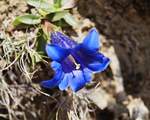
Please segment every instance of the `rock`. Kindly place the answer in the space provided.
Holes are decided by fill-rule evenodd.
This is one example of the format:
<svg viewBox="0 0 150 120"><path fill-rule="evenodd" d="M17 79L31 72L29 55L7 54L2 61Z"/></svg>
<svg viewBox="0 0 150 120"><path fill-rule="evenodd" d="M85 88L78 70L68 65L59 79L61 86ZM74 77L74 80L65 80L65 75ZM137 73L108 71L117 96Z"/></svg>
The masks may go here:
<svg viewBox="0 0 150 120"><path fill-rule="evenodd" d="M130 117L135 120L149 120L149 110L148 109L140 98L136 98L138 99L132 99L127 106L127 107L129 111Z"/></svg>
<svg viewBox="0 0 150 120"><path fill-rule="evenodd" d="M99 88L92 90L87 94L87 96L92 102L93 100L93 103L101 109L106 109L104 108L108 107L109 104L114 104L115 102L114 98L105 91L99 87Z"/></svg>

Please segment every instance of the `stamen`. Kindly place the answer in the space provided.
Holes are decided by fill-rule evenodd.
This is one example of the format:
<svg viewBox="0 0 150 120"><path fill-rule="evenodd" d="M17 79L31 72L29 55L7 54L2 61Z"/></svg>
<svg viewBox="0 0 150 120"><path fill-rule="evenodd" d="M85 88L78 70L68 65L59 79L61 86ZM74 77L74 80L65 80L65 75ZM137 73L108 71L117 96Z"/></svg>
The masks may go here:
<svg viewBox="0 0 150 120"><path fill-rule="evenodd" d="M73 57L73 56L70 55L68 56L71 61L75 64L76 68L75 67L76 70L80 69L80 64L77 63Z"/></svg>
<svg viewBox="0 0 150 120"><path fill-rule="evenodd" d="M80 70L80 64L74 63L76 66L77 71L79 68Z"/></svg>

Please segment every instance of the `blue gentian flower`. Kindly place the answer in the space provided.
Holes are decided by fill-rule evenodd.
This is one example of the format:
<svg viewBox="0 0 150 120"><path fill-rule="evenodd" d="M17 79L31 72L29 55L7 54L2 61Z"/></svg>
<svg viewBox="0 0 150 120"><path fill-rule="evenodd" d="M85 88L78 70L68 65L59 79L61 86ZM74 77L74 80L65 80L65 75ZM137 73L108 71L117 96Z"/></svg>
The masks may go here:
<svg viewBox="0 0 150 120"><path fill-rule="evenodd" d="M51 64L51 66L55 72L55 73L54 77L50 80L42 81L40 85L46 88L53 88L57 86L58 86L60 90L65 90L69 87L75 92L79 90L92 80L92 73L104 71L106 69L110 62L109 58L105 57L102 53L99 53L100 44L99 35L99 34L95 28L92 28L88 34L84 39L82 43L79 44L63 34L59 32L53 32L51 35L51 44L47 44L46 47L47 56L53 60Z"/></svg>

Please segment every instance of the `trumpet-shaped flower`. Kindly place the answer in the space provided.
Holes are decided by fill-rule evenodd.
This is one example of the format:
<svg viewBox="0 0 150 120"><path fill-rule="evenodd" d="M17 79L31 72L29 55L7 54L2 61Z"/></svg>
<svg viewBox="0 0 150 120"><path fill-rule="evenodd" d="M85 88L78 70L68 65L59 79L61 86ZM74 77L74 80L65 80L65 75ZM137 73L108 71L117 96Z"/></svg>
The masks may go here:
<svg viewBox="0 0 150 120"><path fill-rule="evenodd" d="M46 51L48 56L53 60L51 64L51 66L55 72L55 73L54 77L50 80L46 80L41 82L41 86L45 87L46 88L53 88L57 86L58 86L60 90L65 90L69 87L75 92L79 90L92 80L92 74L96 72L100 72L105 70L109 64L110 62L109 58L105 57L102 53L99 52L100 45L99 34L95 28L92 28L88 34L84 39L83 42L79 44L63 34L59 32L53 32L51 35L51 44L47 44L46 47Z"/></svg>

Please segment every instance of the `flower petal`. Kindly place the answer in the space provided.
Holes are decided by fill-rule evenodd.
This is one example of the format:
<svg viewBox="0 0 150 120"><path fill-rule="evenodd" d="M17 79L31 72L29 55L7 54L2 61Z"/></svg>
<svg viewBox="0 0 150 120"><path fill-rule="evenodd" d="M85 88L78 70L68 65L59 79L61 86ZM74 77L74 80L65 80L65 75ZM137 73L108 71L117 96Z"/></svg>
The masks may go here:
<svg viewBox="0 0 150 120"><path fill-rule="evenodd" d="M58 45L59 47L66 48L66 49L75 47L77 44L76 42L67 36L63 34L60 32L53 32L51 35L52 44Z"/></svg>
<svg viewBox="0 0 150 120"><path fill-rule="evenodd" d="M91 53L84 50L83 51L83 47L82 49L80 44L79 46L77 46L73 51L72 49L73 53L71 53L76 60L82 65L86 66L88 68L93 71L100 72L105 70L109 64L110 63L110 59L106 57L102 54L97 51L93 52L91 52Z"/></svg>
<svg viewBox="0 0 150 120"><path fill-rule="evenodd" d="M96 29L97 28L93 28L93 30L92 28L86 37L85 37L82 44L81 45L85 50L90 51L98 51L100 47L100 43L99 34Z"/></svg>
<svg viewBox="0 0 150 120"><path fill-rule="evenodd" d="M90 82L92 79L92 71L87 68L84 68L83 70L83 74L86 81L86 82Z"/></svg>
<svg viewBox="0 0 150 120"><path fill-rule="evenodd" d="M49 88L48 89L56 87L61 81L64 76L63 70L62 72L61 70L56 72L54 77L52 77L54 78L50 80L46 80L41 82L41 86L45 88Z"/></svg>
<svg viewBox="0 0 150 120"><path fill-rule="evenodd" d="M62 69L62 68L61 64L55 61L52 61L51 63L51 67L56 71L60 69Z"/></svg>
<svg viewBox="0 0 150 120"><path fill-rule="evenodd" d="M73 77L69 82L69 84L71 88L74 92L76 92L85 86L86 82L85 77L84 79L83 72L80 70L76 70L72 72L73 76Z"/></svg>
<svg viewBox="0 0 150 120"><path fill-rule="evenodd" d="M88 68L94 71L99 72L103 71L107 68L110 63L110 59L106 57L100 53L97 53L97 55L93 56L93 61L89 62L87 66Z"/></svg>
<svg viewBox="0 0 150 120"><path fill-rule="evenodd" d="M69 55L69 51L70 50L59 47L56 45L50 44L52 45L48 44L46 46L46 51L49 57L53 60L57 61L61 61L66 57Z"/></svg>
<svg viewBox="0 0 150 120"><path fill-rule="evenodd" d="M69 84L69 80L71 80L73 76L72 73L69 73L65 74L63 79L59 85L59 89L62 90L66 90Z"/></svg>

